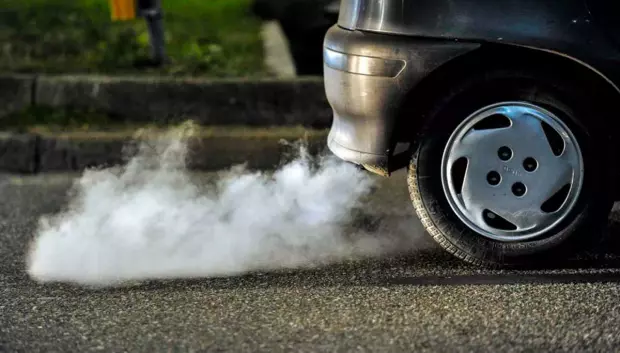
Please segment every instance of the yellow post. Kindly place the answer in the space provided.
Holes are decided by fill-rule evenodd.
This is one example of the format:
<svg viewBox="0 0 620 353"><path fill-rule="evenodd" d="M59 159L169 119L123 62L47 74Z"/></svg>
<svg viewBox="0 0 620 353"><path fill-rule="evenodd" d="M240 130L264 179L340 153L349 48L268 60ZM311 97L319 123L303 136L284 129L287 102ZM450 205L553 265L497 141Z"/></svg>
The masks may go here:
<svg viewBox="0 0 620 353"><path fill-rule="evenodd" d="M109 0L111 12L111 19L114 21L122 21L131 20L136 18L136 0Z"/></svg>

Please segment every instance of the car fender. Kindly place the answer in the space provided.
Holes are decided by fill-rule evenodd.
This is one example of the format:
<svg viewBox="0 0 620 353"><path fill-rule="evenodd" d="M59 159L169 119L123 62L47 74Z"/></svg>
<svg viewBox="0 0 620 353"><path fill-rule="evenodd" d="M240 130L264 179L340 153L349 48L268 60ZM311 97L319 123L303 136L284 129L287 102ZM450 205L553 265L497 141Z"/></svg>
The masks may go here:
<svg viewBox="0 0 620 353"><path fill-rule="evenodd" d="M528 46L563 53L594 65L609 58L620 58L620 53L618 48L592 16L584 0L391 0L342 0L338 24L343 27L357 30L398 35L430 37L468 41L502 43Z"/></svg>

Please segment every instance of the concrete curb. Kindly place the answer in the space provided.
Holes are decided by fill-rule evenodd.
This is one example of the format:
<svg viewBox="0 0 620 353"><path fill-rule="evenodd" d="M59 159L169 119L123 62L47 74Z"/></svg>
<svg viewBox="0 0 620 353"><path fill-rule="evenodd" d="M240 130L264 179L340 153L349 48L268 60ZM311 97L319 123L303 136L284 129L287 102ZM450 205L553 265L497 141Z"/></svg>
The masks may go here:
<svg viewBox="0 0 620 353"><path fill-rule="evenodd" d="M297 76L295 64L290 51L289 44L279 22L277 21L266 21L261 27L265 56L265 64L270 72L276 76L282 78L291 78Z"/></svg>
<svg viewBox="0 0 620 353"><path fill-rule="evenodd" d="M295 125L324 128L331 124L332 113L326 98L322 78L264 79L257 80L241 79L220 79L216 80L192 78L58 75L0 75L0 116L31 106L94 110L112 115L120 122L133 122L138 123L151 122L176 123L191 119L201 124L216 125L278 126Z"/></svg>
<svg viewBox="0 0 620 353"><path fill-rule="evenodd" d="M94 134L87 133L76 136L58 136L27 133L0 133L0 171L11 173L28 174L44 172L58 172L81 171L87 168L124 164L135 152L138 141L128 136L124 137L100 133ZM209 171L218 170L240 164L246 164L249 169L273 169L287 158L287 154L292 155L298 151L282 143L282 138L276 135L264 136L243 136L239 137L214 135L188 139L189 150L186 163L189 169ZM307 146L313 155L324 151L327 132L322 130L307 137ZM141 139L140 141L155 145L155 136ZM288 135L286 139L289 143L304 137L301 135L295 138Z"/></svg>

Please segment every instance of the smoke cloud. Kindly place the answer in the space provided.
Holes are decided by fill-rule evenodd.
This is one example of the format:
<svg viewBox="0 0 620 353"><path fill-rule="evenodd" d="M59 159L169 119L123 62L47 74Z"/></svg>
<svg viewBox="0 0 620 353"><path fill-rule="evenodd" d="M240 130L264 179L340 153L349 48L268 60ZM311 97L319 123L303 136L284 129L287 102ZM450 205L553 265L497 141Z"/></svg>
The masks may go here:
<svg viewBox="0 0 620 353"><path fill-rule="evenodd" d="M247 272L313 266L349 259L378 255L401 246L390 240L352 227L353 215L373 186L373 179L366 173L333 157L310 158L302 149L299 157L270 173L250 171L237 167L221 172L215 181L206 184L195 181L185 165L188 149L188 138L192 136L192 125L185 125L151 143L141 142L136 154L122 167L87 171L75 182L69 203L63 212L42 218L28 254L27 272L35 280L41 282L67 282L96 286L119 285L126 281L235 275Z"/></svg>

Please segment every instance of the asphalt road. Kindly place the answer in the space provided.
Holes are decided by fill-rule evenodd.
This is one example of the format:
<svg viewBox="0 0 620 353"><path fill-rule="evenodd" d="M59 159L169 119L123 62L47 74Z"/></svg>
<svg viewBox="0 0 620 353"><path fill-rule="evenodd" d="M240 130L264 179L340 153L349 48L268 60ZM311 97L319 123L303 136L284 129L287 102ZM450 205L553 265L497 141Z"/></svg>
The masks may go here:
<svg viewBox="0 0 620 353"><path fill-rule="evenodd" d="M95 290L68 285L40 285L30 280L24 271L24 253L40 215L58 210L65 202L69 176L54 176L21 178L4 176L0 178L0 305L0 352L80 352L97 351L120 352L198 351L271 352L285 351L308 352L372 351L415 352L617 352L620 348L620 262L616 260L617 247L612 242L594 263L577 261L569 268L532 272L506 272L481 270L465 265L445 254L420 234L415 248L409 256L335 265L320 269L256 274L231 278L150 282L135 287ZM399 218L412 212L406 198L402 175L383 183L381 194L373 199L374 205ZM398 229L421 233L418 223L408 217Z"/></svg>

